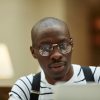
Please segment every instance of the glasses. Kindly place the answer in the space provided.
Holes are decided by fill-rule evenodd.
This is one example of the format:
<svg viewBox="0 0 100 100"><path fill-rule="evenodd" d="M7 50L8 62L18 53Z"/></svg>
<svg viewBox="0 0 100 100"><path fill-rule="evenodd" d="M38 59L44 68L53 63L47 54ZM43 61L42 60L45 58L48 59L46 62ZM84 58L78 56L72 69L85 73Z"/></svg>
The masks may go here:
<svg viewBox="0 0 100 100"><path fill-rule="evenodd" d="M54 49L54 47L57 47L60 53L65 54L69 53L70 52L71 52L72 47L72 43L71 43L67 41L62 41L64 42L61 42L57 44L53 44L47 43L41 44L39 48L39 52L41 56L49 56L50 54Z"/></svg>

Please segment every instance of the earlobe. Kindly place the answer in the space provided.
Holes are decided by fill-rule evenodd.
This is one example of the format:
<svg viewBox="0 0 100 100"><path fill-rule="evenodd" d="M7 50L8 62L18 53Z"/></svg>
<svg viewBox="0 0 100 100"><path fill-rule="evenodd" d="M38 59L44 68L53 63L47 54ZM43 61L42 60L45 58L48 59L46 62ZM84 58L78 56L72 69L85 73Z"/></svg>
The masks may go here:
<svg viewBox="0 0 100 100"><path fill-rule="evenodd" d="M30 48L30 50L33 57L36 58L37 58L36 53L35 55L34 49L31 45Z"/></svg>

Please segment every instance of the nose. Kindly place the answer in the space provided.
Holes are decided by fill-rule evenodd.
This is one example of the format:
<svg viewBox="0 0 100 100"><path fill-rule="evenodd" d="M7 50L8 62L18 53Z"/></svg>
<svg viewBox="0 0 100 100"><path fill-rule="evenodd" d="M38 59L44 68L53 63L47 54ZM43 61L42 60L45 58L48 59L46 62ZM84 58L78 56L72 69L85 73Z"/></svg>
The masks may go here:
<svg viewBox="0 0 100 100"><path fill-rule="evenodd" d="M50 56L50 59L53 60L60 60L61 59L63 55L56 49L57 50L54 50Z"/></svg>

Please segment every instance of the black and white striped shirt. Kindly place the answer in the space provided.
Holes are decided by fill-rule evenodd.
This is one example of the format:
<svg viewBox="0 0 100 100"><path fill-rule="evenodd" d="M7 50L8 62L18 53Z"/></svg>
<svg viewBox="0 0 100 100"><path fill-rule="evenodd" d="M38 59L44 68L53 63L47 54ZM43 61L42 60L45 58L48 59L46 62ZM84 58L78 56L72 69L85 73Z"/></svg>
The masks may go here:
<svg viewBox="0 0 100 100"><path fill-rule="evenodd" d="M11 92L9 94L9 100L30 100L30 95L32 86L33 76L35 75L31 74L30 75L22 77L18 80L16 82L12 88ZM45 78L44 72L42 70L41 75L40 91L39 100L53 100L53 89L55 86L56 85L52 85L47 82ZM82 69L80 65L78 65L72 64L74 72L74 73L71 79L65 83L63 84L82 84L84 85L88 82L86 82L84 74ZM89 66L93 74L95 82L98 83L100 83L100 67L97 67Z"/></svg>

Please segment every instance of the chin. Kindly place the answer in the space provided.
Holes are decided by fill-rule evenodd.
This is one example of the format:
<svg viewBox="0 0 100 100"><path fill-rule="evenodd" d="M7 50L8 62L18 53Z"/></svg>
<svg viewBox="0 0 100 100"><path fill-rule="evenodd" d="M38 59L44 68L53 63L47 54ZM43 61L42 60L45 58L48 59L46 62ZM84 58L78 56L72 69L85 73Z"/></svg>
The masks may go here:
<svg viewBox="0 0 100 100"><path fill-rule="evenodd" d="M59 73L61 74L57 73L53 76L53 78L54 80L59 81L63 79L65 77L66 73L66 72L61 73L63 74Z"/></svg>

